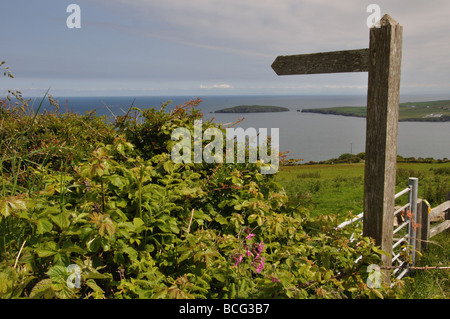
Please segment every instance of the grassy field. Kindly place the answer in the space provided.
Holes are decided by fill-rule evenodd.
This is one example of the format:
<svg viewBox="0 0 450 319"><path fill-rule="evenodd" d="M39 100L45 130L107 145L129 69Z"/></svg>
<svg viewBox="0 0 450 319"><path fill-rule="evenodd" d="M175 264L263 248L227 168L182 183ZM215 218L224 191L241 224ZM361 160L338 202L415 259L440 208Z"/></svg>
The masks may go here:
<svg viewBox="0 0 450 319"><path fill-rule="evenodd" d="M410 277L414 280L406 280L406 293L405 298L418 299L450 299L450 270L430 270L426 271L417 271ZM422 256L418 262L418 266L440 266L442 267L450 265L450 231L446 231L433 237L429 247L429 251Z"/></svg>
<svg viewBox="0 0 450 319"><path fill-rule="evenodd" d="M352 164L322 164L312 165L282 166L276 176L276 180L283 186L290 197L295 198L312 208L313 214L322 214L333 213L345 217L347 212L351 211L356 214L362 213L363 207L364 177L364 163L354 163ZM397 192L408 186L408 177L419 177L419 198L427 199L433 207L444 201L447 191L450 191L450 162L445 163L397 163Z"/></svg>
<svg viewBox="0 0 450 319"><path fill-rule="evenodd" d="M283 186L290 197L309 207L315 215L336 214L343 220L347 220L347 213L352 212L356 215L363 211L364 173L364 163L356 163L352 164L324 164L289 166L282 166L275 178ZM397 163L397 192L407 187L409 177L419 177L419 198L427 199L433 207L445 201L446 194L450 189L450 162L445 163ZM404 298L422 299L431 298L450 298L450 270L429 270L427 271L417 271L409 278L405 279L407 292ZM432 238L429 247L429 251L423 255L418 264L420 266L450 266L450 232L446 231Z"/></svg>
<svg viewBox="0 0 450 319"><path fill-rule="evenodd" d="M364 164L347 164L327 165L323 164L315 165L285 166L280 168L279 172L276 177L277 181L282 184L290 198L294 198L311 208L314 215L333 213L342 216L351 211L358 215L362 210L363 186Z"/></svg>

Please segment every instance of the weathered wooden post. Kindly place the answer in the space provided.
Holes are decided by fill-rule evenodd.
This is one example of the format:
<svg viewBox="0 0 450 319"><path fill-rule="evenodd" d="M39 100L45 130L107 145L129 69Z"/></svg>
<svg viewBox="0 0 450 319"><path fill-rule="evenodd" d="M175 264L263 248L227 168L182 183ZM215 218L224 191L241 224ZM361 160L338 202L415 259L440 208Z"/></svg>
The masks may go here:
<svg viewBox="0 0 450 319"><path fill-rule="evenodd" d="M391 256L382 255L382 262L384 266L391 266L392 260L393 220L395 189L398 125L398 117L402 46L402 26L386 14L380 21L380 27L371 28L370 33L368 93L367 100L365 169L363 234L375 239L376 244L381 246L382 250L386 252Z"/></svg>
<svg viewBox="0 0 450 319"><path fill-rule="evenodd" d="M429 231L430 227L429 212L432 209L428 205L425 200L419 199L417 205L417 219L420 226L419 226L417 238L416 247L417 251L422 252L427 251L428 247L428 241L430 233Z"/></svg>
<svg viewBox="0 0 450 319"><path fill-rule="evenodd" d="M446 212L445 216L445 220L450 220L450 210L449 208ZM446 201L450 201L450 192L447 192L446 197Z"/></svg>
<svg viewBox="0 0 450 319"><path fill-rule="evenodd" d="M277 57L271 66L278 75L287 75L350 72L369 72L368 85L366 135L366 152L364 194L364 222L363 231L365 236L369 236L375 239L376 244L391 256L382 256L383 266L391 266L392 254L393 224L397 147L399 94L400 86L402 46L402 26L386 14L380 21L379 25L370 29L370 44L369 49L363 49Z"/></svg>

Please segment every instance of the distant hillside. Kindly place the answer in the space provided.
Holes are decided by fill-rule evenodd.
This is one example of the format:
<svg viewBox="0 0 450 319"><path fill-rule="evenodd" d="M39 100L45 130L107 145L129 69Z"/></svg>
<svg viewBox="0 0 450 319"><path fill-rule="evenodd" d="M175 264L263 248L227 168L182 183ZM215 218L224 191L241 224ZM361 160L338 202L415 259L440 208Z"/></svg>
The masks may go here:
<svg viewBox="0 0 450 319"><path fill-rule="evenodd" d="M439 100L441 101L413 102L401 103L399 106L399 121L407 121L411 122L415 121L428 122L446 122L450 121L450 100ZM366 107L364 106L356 107L342 106L340 107L323 108L313 109L303 109L302 112L338 115L357 117L366 117Z"/></svg>
<svg viewBox="0 0 450 319"><path fill-rule="evenodd" d="M271 112L283 112L290 111L288 108L276 106L258 105L240 105L238 106L222 109L214 112L217 113L252 113Z"/></svg>

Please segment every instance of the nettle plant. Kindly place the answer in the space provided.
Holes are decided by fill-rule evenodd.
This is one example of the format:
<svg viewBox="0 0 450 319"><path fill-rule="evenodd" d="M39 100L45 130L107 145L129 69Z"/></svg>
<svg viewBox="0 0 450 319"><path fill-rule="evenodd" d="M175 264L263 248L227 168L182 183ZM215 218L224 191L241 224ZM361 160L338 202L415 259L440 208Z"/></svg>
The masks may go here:
<svg viewBox="0 0 450 319"><path fill-rule="evenodd" d="M260 174L260 163L173 163L170 152L175 142L170 137L176 127L193 128L194 120L203 118L196 99L167 111L168 103L159 108L144 109L130 108L128 115L116 117L114 122L99 120L92 114L83 116L53 112L52 116L14 113L12 109L2 108L0 122L3 145L17 143L20 138L27 141L27 145L10 154L10 148L2 148L0 215L0 298L346 298L391 297L398 295L397 285L375 289L367 287L367 266L379 263L380 252L368 238L359 237L349 240L350 234L358 230L336 230L337 219L331 215L311 218L308 209L289 199L281 186L274 182L272 176ZM80 275L78 288L67 283L74 278L70 265L77 265ZM203 126L226 130L221 124L203 121ZM38 144L37 136L45 136L51 144ZM89 127L90 134L67 135ZM29 126L13 125L22 122ZM63 118L65 126L59 125Z"/></svg>

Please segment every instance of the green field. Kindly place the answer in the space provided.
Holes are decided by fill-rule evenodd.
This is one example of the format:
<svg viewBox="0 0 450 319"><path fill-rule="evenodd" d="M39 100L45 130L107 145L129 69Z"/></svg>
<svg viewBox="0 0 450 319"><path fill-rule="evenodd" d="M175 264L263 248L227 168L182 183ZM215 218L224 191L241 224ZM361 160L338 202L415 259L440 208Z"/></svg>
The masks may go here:
<svg viewBox="0 0 450 319"><path fill-rule="evenodd" d="M437 122L443 122L450 121L450 100L438 100L440 101L413 102L401 103L399 106L399 121L414 121ZM349 106L340 106L338 107L311 109L303 109L302 112L338 115L357 117L366 117L366 106L360 106L355 107Z"/></svg>
<svg viewBox="0 0 450 319"><path fill-rule="evenodd" d="M318 215L332 213L344 216L350 211L357 215L363 210L364 176L364 163L354 163L350 164L323 164L288 166L282 166L275 178L285 189L290 198L298 200L312 208L312 213ZM419 197L427 199L433 206L445 201L446 192L450 191L450 162L444 163L397 163L397 192L407 187L409 177L419 177Z"/></svg>
<svg viewBox="0 0 450 319"><path fill-rule="evenodd" d="M320 215L337 214L343 222L348 219L348 211L356 215L363 211L364 173L364 163L355 163L353 164L322 164L287 166L282 166L275 178L283 187L292 200L297 200L299 204L309 207L314 215ZM446 193L450 191L450 162L444 163L397 163L397 183L396 188L398 192L407 187L409 177L419 177L419 198L426 198L433 207L445 201ZM416 299L450 298L450 270L431 270L429 271L416 271L412 276L404 278L405 282L406 292L401 298ZM431 238L429 245L429 251L423 254L418 261L417 266L450 266L450 230Z"/></svg>

